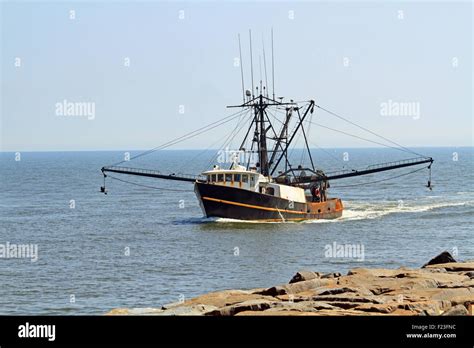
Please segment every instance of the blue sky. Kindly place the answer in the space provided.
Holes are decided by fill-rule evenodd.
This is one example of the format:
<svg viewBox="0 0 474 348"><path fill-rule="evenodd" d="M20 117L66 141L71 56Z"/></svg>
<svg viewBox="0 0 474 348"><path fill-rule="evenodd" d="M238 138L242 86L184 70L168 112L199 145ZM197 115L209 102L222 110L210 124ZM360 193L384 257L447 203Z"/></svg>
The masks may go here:
<svg viewBox="0 0 474 348"><path fill-rule="evenodd" d="M277 95L298 100L314 99L321 105L406 146L472 146L473 124L472 91L472 2L466 2L316 2L196 2L20 2L2 2L1 7L1 44L2 90L0 151L8 151L148 149L232 113L225 106L241 102L240 69L234 66L234 58L238 56L237 33L242 35L244 70L249 70L247 30L251 28L254 40L254 72L257 80L259 73L258 58L264 36L269 65L270 28L274 27L276 86ZM313 126L309 134L313 143L323 147L364 147L370 144ZM57 115L56 105L64 101L94 103L94 119ZM381 105L390 101L417 103L420 117L381 114ZM205 148L235 126L231 124L181 144L175 148ZM322 124L366 137L370 136L318 111L312 119ZM71 19L71 9L76 17Z"/></svg>

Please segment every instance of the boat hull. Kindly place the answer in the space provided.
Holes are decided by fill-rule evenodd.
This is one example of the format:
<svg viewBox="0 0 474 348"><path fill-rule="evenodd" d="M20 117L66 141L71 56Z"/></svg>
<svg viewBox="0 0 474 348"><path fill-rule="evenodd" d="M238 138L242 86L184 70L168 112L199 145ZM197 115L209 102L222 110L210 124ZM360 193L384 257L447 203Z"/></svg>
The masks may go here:
<svg viewBox="0 0 474 348"><path fill-rule="evenodd" d="M211 184L200 182L195 182L195 192L205 216L243 220L268 221L298 221L314 219L333 219L342 216L343 209L343 205L341 200L337 198L328 199L327 201L318 203L314 202L294 202L278 197L233 187Z"/></svg>

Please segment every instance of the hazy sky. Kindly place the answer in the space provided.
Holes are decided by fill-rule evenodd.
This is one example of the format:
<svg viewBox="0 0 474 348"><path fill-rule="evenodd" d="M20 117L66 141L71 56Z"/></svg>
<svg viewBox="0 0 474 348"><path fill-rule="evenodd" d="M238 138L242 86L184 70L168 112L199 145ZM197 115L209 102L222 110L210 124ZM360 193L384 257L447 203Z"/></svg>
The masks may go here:
<svg viewBox="0 0 474 348"><path fill-rule="evenodd" d="M83 2L79 3L49 2L20 3L8 2L1 3L2 57L1 151L53 150L144 149L153 147L233 112L224 106L241 102L240 69L233 64L238 52L237 33L242 34L243 62L249 88L248 29L253 29L255 81L259 76L259 57L264 36L269 70L270 28L274 27L276 84L277 95L298 100L316 99L316 103L407 146L471 146L473 132L472 3L438 2L413 3L403 2L228 2L190 2ZM326 147L370 146L370 144L313 126L310 135L313 143ZM182 144L175 148L204 148L233 129L234 123ZM336 119L317 111L312 120L331 127L370 137L359 130L346 126ZM91 114L69 115L57 107L65 101L89 103ZM410 102L416 114L382 114L383 105Z"/></svg>

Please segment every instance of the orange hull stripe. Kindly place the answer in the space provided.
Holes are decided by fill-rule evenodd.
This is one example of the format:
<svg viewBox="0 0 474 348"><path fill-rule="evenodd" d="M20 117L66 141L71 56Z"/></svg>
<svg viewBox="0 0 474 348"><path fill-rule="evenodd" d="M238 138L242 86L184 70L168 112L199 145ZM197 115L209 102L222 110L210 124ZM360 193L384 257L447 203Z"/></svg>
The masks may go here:
<svg viewBox="0 0 474 348"><path fill-rule="evenodd" d="M202 197L202 199L228 204L240 206L250 208L264 210L269 211L284 212L296 214L308 214L305 212L288 210L265 207L240 203L231 201L223 200L207 197Z"/></svg>

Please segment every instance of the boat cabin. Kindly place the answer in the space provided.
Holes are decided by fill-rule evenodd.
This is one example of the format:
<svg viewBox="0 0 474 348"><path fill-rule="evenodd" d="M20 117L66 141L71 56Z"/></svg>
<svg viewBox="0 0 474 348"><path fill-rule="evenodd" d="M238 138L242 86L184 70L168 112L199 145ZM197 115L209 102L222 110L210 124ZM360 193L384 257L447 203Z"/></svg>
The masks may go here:
<svg viewBox="0 0 474 348"><path fill-rule="evenodd" d="M303 189L296 187L286 185L282 185L275 182L270 182L268 178L252 169L248 171L245 167L235 164L229 170L222 169L218 166L214 166L212 170L201 173L206 176L206 183L209 184L226 186L243 189L282 198L297 202L306 202L306 198Z"/></svg>
<svg viewBox="0 0 474 348"><path fill-rule="evenodd" d="M267 178L260 174L255 171L249 170L242 166L238 165L234 165L229 169L225 170L216 165L213 170L207 171L201 174L206 175L206 182L210 184L220 185L227 186L249 190L254 191L258 191L259 183L264 182L268 182Z"/></svg>

